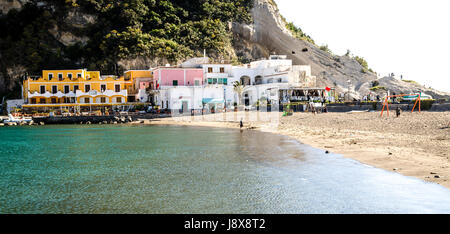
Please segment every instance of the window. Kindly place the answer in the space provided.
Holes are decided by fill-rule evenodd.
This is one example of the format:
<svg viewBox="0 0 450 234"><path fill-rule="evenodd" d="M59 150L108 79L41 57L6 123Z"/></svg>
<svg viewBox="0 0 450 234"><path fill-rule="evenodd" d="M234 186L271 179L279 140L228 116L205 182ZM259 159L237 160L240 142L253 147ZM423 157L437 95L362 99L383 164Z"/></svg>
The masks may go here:
<svg viewBox="0 0 450 234"><path fill-rule="evenodd" d="M74 85L74 91L75 93L78 89L79 91L79 86L78 85Z"/></svg>
<svg viewBox="0 0 450 234"><path fill-rule="evenodd" d="M101 92L105 92L106 90L106 84L102 84L101 87Z"/></svg>
<svg viewBox="0 0 450 234"><path fill-rule="evenodd" d="M221 78L218 79L218 84L223 84L223 79Z"/></svg>
<svg viewBox="0 0 450 234"><path fill-rule="evenodd" d="M40 104L45 104L46 103L46 99L45 98L41 98L40 100Z"/></svg>
<svg viewBox="0 0 450 234"><path fill-rule="evenodd" d="M66 85L64 87L64 93L66 94L70 92L70 86Z"/></svg>
<svg viewBox="0 0 450 234"><path fill-rule="evenodd" d="M208 67L208 73L213 73L213 68L212 67Z"/></svg>
<svg viewBox="0 0 450 234"><path fill-rule="evenodd" d="M40 94L45 94L46 90L45 92L45 86L40 86Z"/></svg>
<svg viewBox="0 0 450 234"><path fill-rule="evenodd" d="M71 99L67 97L64 98L64 103L72 103L70 102L71 100Z"/></svg>
<svg viewBox="0 0 450 234"><path fill-rule="evenodd" d="M48 80L52 80L53 79L53 75L54 74L50 73L48 75Z"/></svg>
<svg viewBox="0 0 450 234"><path fill-rule="evenodd" d="M178 86L178 80L173 80L173 86Z"/></svg>
<svg viewBox="0 0 450 234"><path fill-rule="evenodd" d="M212 78L208 78L208 84L212 84L213 83Z"/></svg>
<svg viewBox="0 0 450 234"><path fill-rule="evenodd" d="M36 99L34 98L31 99L31 104L36 104Z"/></svg>
<svg viewBox="0 0 450 234"><path fill-rule="evenodd" d="M116 84L115 87L115 92L120 92L121 91L120 84Z"/></svg>
<svg viewBox="0 0 450 234"><path fill-rule="evenodd" d="M82 78L82 74L81 73L77 73L77 78Z"/></svg>
<svg viewBox="0 0 450 234"><path fill-rule="evenodd" d="M70 103L76 103L76 101L75 97L71 97L70 99Z"/></svg>
<svg viewBox="0 0 450 234"><path fill-rule="evenodd" d="M218 82L218 81L215 77L213 80L213 84L217 84Z"/></svg>
<svg viewBox="0 0 450 234"><path fill-rule="evenodd" d="M255 81L256 85L259 85L263 83L262 77L261 76L257 76L256 78L255 76Z"/></svg>
<svg viewBox="0 0 450 234"><path fill-rule="evenodd" d="M56 98L51 98L51 102L52 104L56 104L57 102Z"/></svg>
<svg viewBox="0 0 450 234"><path fill-rule="evenodd" d="M85 93L89 92L90 90L90 85L85 85Z"/></svg>
<svg viewBox="0 0 450 234"><path fill-rule="evenodd" d="M225 68L224 67L220 67L220 73L225 73Z"/></svg>
<svg viewBox="0 0 450 234"><path fill-rule="evenodd" d="M62 73L58 73L58 77L59 81L62 81L63 79L63 74Z"/></svg>
<svg viewBox="0 0 450 234"><path fill-rule="evenodd" d="M106 98L105 97L101 97L100 100L101 103L106 103Z"/></svg>
<svg viewBox="0 0 450 234"><path fill-rule="evenodd" d="M122 98L121 97L117 97L116 100L117 103L122 103Z"/></svg>
<svg viewBox="0 0 450 234"><path fill-rule="evenodd" d="M52 85L52 94L56 94L58 92L57 87L55 84L53 87Z"/></svg>
<svg viewBox="0 0 450 234"><path fill-rule="evenodd" d="M67 77L70 79L74 78L73 77L73 74L72 73L68 73Z"/></svg>
<svg viewBox="0 0 450 234"><path fill-rule="evenodd" d="M90 98L84 98L84 103L90 103Z"/></svg>
<svg viewBox="0 0 450 234"><path fill-rule="evenodd" d="M223 83L224 85L228 85L227 78L223 78Z"/></svg>
<svg viewBox="0 0 450 234"><path fill-rule="evenodd" d="M193 81L195 82L194 85L196 86L200 86L200 81L198 80Z"/></svg>

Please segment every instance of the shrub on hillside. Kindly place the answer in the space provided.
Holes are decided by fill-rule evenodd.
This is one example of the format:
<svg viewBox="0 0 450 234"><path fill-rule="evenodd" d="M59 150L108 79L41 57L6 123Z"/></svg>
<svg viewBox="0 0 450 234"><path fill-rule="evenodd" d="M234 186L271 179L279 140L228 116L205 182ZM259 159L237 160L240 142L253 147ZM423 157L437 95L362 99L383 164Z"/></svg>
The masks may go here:
<svg viewBox="0 0 450 234"><path fill-rule="evenodd" d="M372 91L387 90L386 87L382 86L381 86L376 86L369 89Z"/></svg>

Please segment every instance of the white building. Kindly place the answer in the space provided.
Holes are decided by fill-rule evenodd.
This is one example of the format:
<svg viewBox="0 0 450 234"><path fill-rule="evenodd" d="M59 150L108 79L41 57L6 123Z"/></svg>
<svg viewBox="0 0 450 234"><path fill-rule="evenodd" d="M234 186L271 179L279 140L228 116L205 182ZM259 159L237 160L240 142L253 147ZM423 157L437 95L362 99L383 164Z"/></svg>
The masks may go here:
<svg viewBox="0 0 450 234"><path fill-rule="evenodd" d="M286 99L286 94L290 90L302 88L313 88L316 84L316 77L311 75L311 67L308 65L293 65L291 60L283 55L272 55L269 59L256 61L246 65L238 66L233 66L230 64L211 64L207 63L199 64L195 63L196 60L192 60L188 63L183 63L183 68L190 67L203 68L204 81L202 86L165 86L161 87L159 98L161 101L163 109L181 110L185 111L190 110L196 110L216 108L226 106L227 109L232 109L235 103L244 104L248 109L259 101L265 101L276 104ZM245 86L240 101L238 95L234 90L234 82L239 81Z"/></svg>
<svg viewBox="0 0 450 234"><path fill-rule="evenodd" d="M188 87L184 86L172 87L162 87L159 93L159 98L161 101L163 109L179 110L183 112L188 112L192 110L206 110L211 111L212 107L215 110L219 108L225 108L231 109L234 102L234 92L232 86L222 85L207 85L209 86Z"/></svg>
<svg viewBox="0 0 450 234"><path fill-rule="evenodd" d="M233 76L242 83L246 85L256 85L278 83L288 83L292 85L309 86L315 86L315 77L311 75L311 67L308 65L292 65L292 60L288 59L285 55L272 55L269 59L253 62L248 65L233 68Z"/></svg>
<svg viewBox="0 0 450 234"><path fill-rule="evenodd" d="M236 80L233 74L233 66L230 64L202 64L201 67L203 68L204 72L205 81L204 82L207 86L210 85L232 85Z"/></svg>

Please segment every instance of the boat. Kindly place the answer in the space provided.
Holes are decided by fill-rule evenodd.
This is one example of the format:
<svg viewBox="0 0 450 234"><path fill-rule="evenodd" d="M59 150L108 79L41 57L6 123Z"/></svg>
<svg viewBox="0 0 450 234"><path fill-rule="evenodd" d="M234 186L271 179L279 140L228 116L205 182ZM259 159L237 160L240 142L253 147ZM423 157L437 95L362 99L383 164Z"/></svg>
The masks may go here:
<svg viewBox="0 0 450 234"><path fill-rule="evenodd" d="M433 99L434 98L430 95L423 93L416 93L416 94L405 96L404 95L403 100L408 101L415 101L419 96L420 94L420 99L423 100Z"/></svg>
<svg viewBox="0 0 450 234"><path fill-rule="evenodd" d="M33 118L25 118L27 117L17 118L15 117L10 114L8 114L8 119L7 119L2 122L7 123L19 123L23 122L28 123L34 120L31 119Z"/></svg>

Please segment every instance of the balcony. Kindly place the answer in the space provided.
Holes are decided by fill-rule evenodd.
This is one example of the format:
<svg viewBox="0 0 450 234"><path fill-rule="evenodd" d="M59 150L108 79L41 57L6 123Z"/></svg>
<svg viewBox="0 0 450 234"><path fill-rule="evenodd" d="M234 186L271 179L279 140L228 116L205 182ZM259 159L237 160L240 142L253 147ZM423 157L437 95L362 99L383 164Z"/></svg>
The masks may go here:
<svg viewBox="0 0 450 234"><path fill-rule="evenodd" d="M81 90L77 90L75 93L71 91L67 93L62 93L64 92L59 91L56 93L46 92L42 94L39 92L28 92L28 98L43 97L48 98L55 97L59 98L68 97L93 96L91 97L101 96L105 96L109 97L116 96L127 96L128 94L127 90L121 90L120 92L116 92L113 90L107 90L103 92L95 91L97 90L92 90L88 92L82 92Z"/></svg>
<svg viewBox="0 0 450 234"><path fill-rule="evenodd" d="M64 93L60 91L56 92L58 93L52 93L47 91L43 94L39 92L28 92L28 98L43 97L47 98L54 97L62 98L65 97L76 97L76 94L74 92Z"/></svg>
<svg viewBox="0 0 450 234"><path fill-rule="evenodd" d="M113 90L107 90L103 92L92 90L88 92L82 92L81 90L77 90L76 93L76 97L85 96L89 96L93 97L100 96L105 96L109 97L118 96L128 96L128 91L126 90L121 90L120 92L116 92Z"/></svg>

